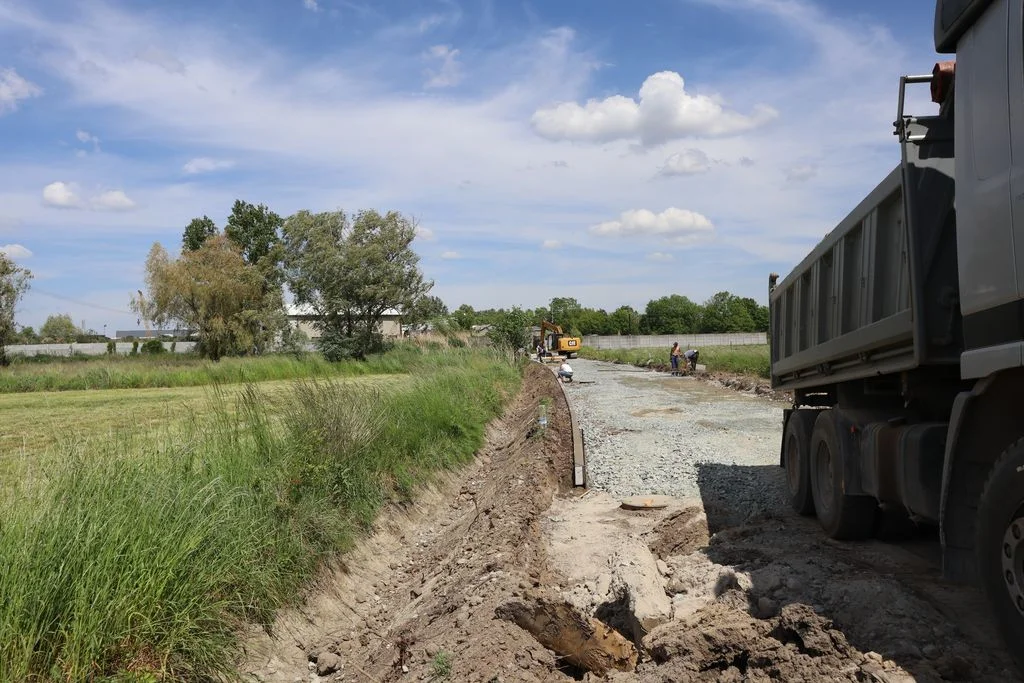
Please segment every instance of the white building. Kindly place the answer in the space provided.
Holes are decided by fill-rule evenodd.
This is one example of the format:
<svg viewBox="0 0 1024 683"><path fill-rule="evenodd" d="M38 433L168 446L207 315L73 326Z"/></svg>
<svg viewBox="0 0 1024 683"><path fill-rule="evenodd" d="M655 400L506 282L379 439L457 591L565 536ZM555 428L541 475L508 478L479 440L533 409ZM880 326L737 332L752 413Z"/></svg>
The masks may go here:
<svg viewBox="0 0 1024 683"><path fill-rule="evenodd" d="M293 304L286 305L288 323L295 329L301 330L311 339L316 339L320 337L320 332L314 324L318 317L311 307L307 305L298 306ZM402 333L401 320L401 313L395 309L388 309L383 313L380 324L380 332L387 339L395 339L400 338Z"/></svg>

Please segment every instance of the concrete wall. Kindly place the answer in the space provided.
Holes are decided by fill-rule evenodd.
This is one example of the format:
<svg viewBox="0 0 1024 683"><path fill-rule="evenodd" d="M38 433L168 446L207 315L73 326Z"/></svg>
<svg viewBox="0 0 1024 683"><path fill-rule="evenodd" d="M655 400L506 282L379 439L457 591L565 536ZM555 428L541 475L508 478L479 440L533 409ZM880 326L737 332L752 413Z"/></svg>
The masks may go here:
<svg viewBox="0 0 1024 683"><path fill-rule="evenodd" d="M663 347L667 352L675 341L684 348L691 347L699 348L713 346L761 345L767 344L767 335L763 333L721 333L723 334L661 335L584 335L583 340L584 346L599 349L653 348Z"/></svg>
<svg viewBox="0 0 1024 683"><path fill-rule="evenodd" d="M30 356L41 355L70 356L74 353L90 355L101 355L106 354L106 343L99 342L97 343L11 345L6 347L8 354L18 354ZM183 353L193 350L195 342L178 341L175 346L175 352ZM126 354L130 352L132 347L132 342L118 342L116 345L118 354ZM164 348L170 351L171 342L163 342ZM140 340L139 344L140 348L142 344Z"/></svg>

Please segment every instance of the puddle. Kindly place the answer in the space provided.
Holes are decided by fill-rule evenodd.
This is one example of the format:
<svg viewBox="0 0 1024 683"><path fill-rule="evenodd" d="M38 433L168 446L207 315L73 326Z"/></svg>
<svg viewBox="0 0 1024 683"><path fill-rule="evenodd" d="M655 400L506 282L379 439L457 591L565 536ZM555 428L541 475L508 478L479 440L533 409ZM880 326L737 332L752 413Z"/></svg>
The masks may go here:
<svg viewBox="0 0 1024 683"><path fill-rule="evenodd" d="M631 412L634 417L664 416L671 415L680 415L686 412L682 409L677 407L669 407L667 408L651 408L643 409Z"/></svg>

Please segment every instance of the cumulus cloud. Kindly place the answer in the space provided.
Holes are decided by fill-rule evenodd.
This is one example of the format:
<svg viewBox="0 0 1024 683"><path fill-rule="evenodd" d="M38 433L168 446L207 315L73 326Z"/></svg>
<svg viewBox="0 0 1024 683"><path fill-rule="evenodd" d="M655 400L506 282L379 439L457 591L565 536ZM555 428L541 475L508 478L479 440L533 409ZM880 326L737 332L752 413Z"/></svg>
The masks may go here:
<svg viewBox="0 0 1024 683"><path fill-rule="evenodd" d="M91 144L95 152L100 151L100 141L98 137L82 129L78 129L76 132L76 137L78 141L84 144ZM83 150L78 150L79 156L85 156L87 153Z"/></svg>
<svg viewBox="0 0 1024 683"><path fill-rule="evenodd" d="M306 9L315 12L319 11L319 7L318 0L303 0L303 4Z"/></svg>
<svg viewBox="0 0 1024 683"><path fill-rule="evenodd" d="M711 170L711 162L706 153L697 149L686 149L681 152L677 152L669 156L660 171L661 175L672 176L701 174Z"/></svg>
<svg viewBox="0 0 1024 683"><path fill-rule="evenodd" d="M674 256L670 253L660 252L655 252L647 254L647 260L654 262L670 262L674 260Z"/></svg>
<svg viewBox="0 0 1024 683"><path fill-rule="evenodd" d="M235 161L216 159L206 157L192 158L184 165L182 170L187 174L198 174L218 171L231 168L235 165Z"/></svg>
<svg viewBox="0 0 1024 683"><path fill-rule="evenodd" d="M33 252L27 248L19 244L9 244L5 245L0 245L0 252L13 259L17 259L28 258L32 256Z"/></svg>
<svg viewBox="0 0 1024 683"><path fill-rule="evenodd" d="M122 190L110 190L102 193L92 199L91 204L94 208L102 210L123 211L135 208L136 204Z"/></svg>
<svg viewBox="0 0 1024 683"><path fill-rule="evenodd" d="M618 220L604 222L591 227L590 232L595 235L606 237L650 237L659 238L674 244L686 244L714 235L714 227L711 221L700 213L672 207L658 213L643 209L624 211Z"/></svg>
<svg viewBox="0 0 1024 683"><path fill-rule="evenodd" d="M806 164L791 167L786 169L785 174L786 180L791 183L800 183L809 180L818 174L818 169L816 165L812 164Z"/></svg>
<svg viewBox="0 0 1024 683"><path fill-rule="evenodd" d="M45 205L56 208L70 209L77 208L91 208L97 210L122 211L135 208L136 204L121 190L108 190L92 197L84 202L77 184L58 181L43 187L43 201Z"/></svg>
<svg viewBox="0 0 1024 683"><path fill-rule="evenodd" d="M415 226L415 237L427 241L433 240L435 236L434 231L428 228L421 226Z"/></svg>
<svg viewBox="0 0 1024 683"><path fill-rule="evenodd" d="M455 251L445 251L439 256L443 259L448 260L454 260L460 258L460 254Z"/></svg>
<svg viewBox="0 0 1024 683"><path fill-rule="evenodd" d="M689 137L717 137L734 135L758 128L777 118L777 111L766 105L757 105L749 116L726 109L718 99L703 95L692 95L686 91L682 76L671 70L650 75L641 86L638 100L620 95L611 96L602 100L592 99L581 105L575 102L566 102L537 110L531 120L534 130L547 139L598 142L621 140L636 140L647 147L675 139Z"/></svg>
<svg viewBox="0 0 1024 683"><path fill-rule="evenodd" d="M36 97L42 94L42 88L24 79L12 68L0 68L0 115L16 110L19 102L32 97Z"/></svg>
<svg viewBox="0 0 1024 683"><path fill-rule="evenodd" d="M458 62L459 50L447 45L435 45L428 50L425 55L426 58L439 63L437 68L429 69L425 72L427 79L424 87L435 88L452 87L459 84L463 77L461 64Z"/></svg>
<svg viewBox="0 0 1024 683"><path fill-rule="evenodd" d="M543 249L553 250L561 248L562 242L558 240L552 239L547 239L543 241L542 246Z"/></svg>
<svg viewBox="0 0 1024 683"><path fill-rule="evenodd" d="M73 208L80 205L80 200L77 194L77 186L73 183L66 183L59 181L50 184L44 187L42 194L44 204L57 208Z"/></svg>

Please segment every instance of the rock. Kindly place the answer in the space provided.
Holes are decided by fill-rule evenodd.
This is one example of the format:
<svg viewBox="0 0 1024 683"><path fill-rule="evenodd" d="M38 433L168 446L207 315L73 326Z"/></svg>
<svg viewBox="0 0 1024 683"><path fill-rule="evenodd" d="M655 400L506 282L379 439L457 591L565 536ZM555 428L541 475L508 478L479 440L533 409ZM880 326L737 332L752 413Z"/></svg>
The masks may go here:
<svg viewBox="0 0 1024 683"><path fill-rule="evenodd" d="M778 607L774 601L766 597L760 597L757 604L759 616L765 619L773 617L776 615Z"/></svg>
<svg viewBox="0 0 1024 683"><path fill-rule="evenodd" d="M870 652L865 653L865 658L869 661L881 664L884 658L878 653L873 651L868 651Z"/></svg>
<svg viewBox="0 0 1024 683"><path fill-rule="evenodd" d="M427 643L424 648L425 652L428 657L432 658L436 656L440 650L439 646L434 643Z"/></svg>
<svg viewBox="0 0 1024 683"><path fill-rule="evenodd" d="M940 656L941 652L938 647L932 644L927 644L922 649L922 654L929 659L936 659Z"/></svg>
<svg viewBox="0 0 1024 683"><path fill-rule="evenodd" d="M342 660L338 655L328 651L320 654L317 659L316 666L316 671L319 676L326 676L339 670L342 665Z"/></svg>
<svg viewBox="0 0 1024 683"><path fill-rule="evenodd" d="M660 559L658 559L656 563L657 568L661 575L667 577L671 575L671 571L667 563Z"/></svg>

